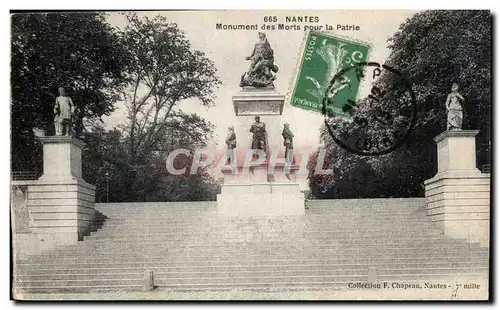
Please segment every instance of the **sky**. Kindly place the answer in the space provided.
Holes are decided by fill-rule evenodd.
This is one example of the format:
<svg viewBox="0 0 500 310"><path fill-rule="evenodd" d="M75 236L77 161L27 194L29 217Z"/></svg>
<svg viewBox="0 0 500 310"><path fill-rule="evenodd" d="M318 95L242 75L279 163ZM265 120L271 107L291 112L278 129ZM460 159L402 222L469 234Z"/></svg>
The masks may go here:
<svg viewBox="0 0 500 310"><path fill-rule="evenodd" d="M250 134L247 129L238 129L238 120L233 110L232 97L240 92L239 81L241 74L249 68L249 62L244 59L250 55L258 38L258 31L246 30L217 30L216 23L228 24L256 24L260 27L268 16L276 16L279 23L284 23L286 16L302 17L307 16L318 17L319 23L287 23L300 25L303 30L272 30L264 31L274 51L275 63L279 68L275 84L277 92L286 96L283 114L277 122L281 125L287 121L295 136L294 141L296 149L314 151L320 143L319 129L324 117L319 113L303 110L288 104L293 87L294 75L298 69L301 52L306 33L303 29L305 25L332 25L336 30L337 24L359 26L359 30L329 31L329 33L369 43L371 47L367 60L383 63L390 54L387 40L398 30L399 25L418 11L394 10L385 10L283 11L193 11L139 12L139 16L160 14L166 16L168 20L177 24L191 43L193 48L203 52L213 61L222 84L215 92L216 98L214 107L208 108L202 107L197 100L185 100L180 107L185 112L194 112L216 125L214 140L211 144L218 150L223 150L228 125L235 125L237 137L240 145L250 143ZM109 117L103 118L108 129L123 123L126 117L126 110L123 104L117 104L117 110ZM125 18L117 12L109 13L108 21L112 26L123 27L127 24ZM369 88L361 86L358 98L368 93ZM282 135L280 131L276 133L267 132L270 135Z"/></svg>

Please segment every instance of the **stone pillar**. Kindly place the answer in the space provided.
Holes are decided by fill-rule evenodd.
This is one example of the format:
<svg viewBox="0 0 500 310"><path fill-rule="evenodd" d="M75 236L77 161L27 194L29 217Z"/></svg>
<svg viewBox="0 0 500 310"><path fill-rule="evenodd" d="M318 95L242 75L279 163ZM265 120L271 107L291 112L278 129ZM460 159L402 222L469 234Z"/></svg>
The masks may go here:
<svg viewBox="0 0 500 310"><path fill-rule="evenodd" d="M490 175L479 171L476 167L476 160L475 137L479 131L475 130L450 130L442 133L435 138L437 144L438 172L433 178L425 181L425 189L427 214L438 226L442 228L446 236L457 238L465 238L470 242L478 242L482 246L489 246L490 185Z"/></svg>
<svg viewBox="0 0 500 310"><path fill-rule="evenodd" d="M93 229L93 223L96 213L94 208L95 196L95 187L82 179L82 171L81 158L83 142L73 137L61 136L47 136L39 138L43 144L43 161L44 173L38 180L29 182L27 192L26 205L29 213L28 234L16 236L17 240L18 254L22 256L28 254L38 254L43 250L55 248L61 245L73 244L79 241Z"/></svg>
<svg viewBox="0 0 500 310"><path fill-rule="evenodd" d="M274 162L268 159L260 165L249 168L242 167L243 162L239 161L237 169L223 168L224 180L221 190L221 194L217 195L217 208L219 216L239 216L262 217L297 215L305 214L304 205L304 196L300 189L299 184L295 182L294 173L299 167L294 166L288 178L285 174L283 164L276 164L274 170L270 169ZM251 149L251 139L252 135L249 130L257 114L265 124L268 137L269 156L273 153L277 153L284 148L283 143L281 117L283 110L285 97L274 90L269 88L244 88L240 93L233 97L233 104L238 123L234 125L238 144L237 148L240 154L247 154Z"/></svg>

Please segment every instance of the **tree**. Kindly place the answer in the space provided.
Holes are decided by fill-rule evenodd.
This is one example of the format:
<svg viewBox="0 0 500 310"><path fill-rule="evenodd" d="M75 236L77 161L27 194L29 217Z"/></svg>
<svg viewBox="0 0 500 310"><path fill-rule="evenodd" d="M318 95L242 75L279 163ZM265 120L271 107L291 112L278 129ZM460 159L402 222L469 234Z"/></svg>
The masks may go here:
<svg viewBox="0 0 500 310"><path fill-rule="evenodd" d="M216 69L213 62L205 56L203 52L192 49L190 43L176 24L170 23L166 18L161 16L140 18L134 13L126 13L128 24L122 33L125 42L132 56L132 60L127 72L131 87L124 92L128 113L128 123L124 126L125 144L129 164L133 166L144 165L151 153L164 151L165 143L176 137L176 133L185 129L185 133L192 134L191 139L181 141L198 142L188 147L193 150L205 135L206 126L196 127L201 120L194 115L189 116L182 113L179 108L180 103L186 99L198 100L202 106L210 106L214 104L214 89L221 83L216 74ZM124 181L125 189L130 190L136 174L135 170L129 170ZM183 128L178 126L179 117L184 119Z"/></svg>
<svg viewBox="0 0 500 310"><path fill-rule="evenodd" d="M165 133L165 129L169 127L169 119L173 117L179 104L186 99L197 99L203 106L210 106L214 104L214 89L221 83L216 74L216 69L213 62L206 57L202 52L192 49L190 44L176 24L168 23L167 19L159 15L151 19L147 17L140 19L134 12L126 15L129 23L125 29L123 35L132 55L133 60L128 72L132 87L131 91L126 94L128 111L128 120L127 133L129 141L128 148L132 161L146 153L157 148Z"/></svg>
<svg viewBox="0 0 500 310"><path fill-rule="evenodd" d="M214 126L196 115L179 113L169 120L168 130L162 135L165 139L161 142L159 150L146 153L141 165L131 165L126 144L128 138L118 130L105 131L103 128L97 127L86 133L84 138L86 146L83 152L83 165L84 179L91 183L96 185L96 201L120 202L127 201L172 201L195 200L215 200L216 193L220 190L212 175L205 169L200 169L197 174L189 174L195 148L203 148L212 137ZM177 148L187 148L193 150L190 156L177 156L175 162L175 168L188 167L183 175L171 175L166 168L166 159L169 153ZM124 182L130 183L128 189L123 186Z"/></svg>
<svg viewBox="0 0 500 310"><path fill-rule="evenodd" d="M460 87L460 93L466 98L464 124L464 129L479 129L478 141L479 163L489 163L490 142L491 80L491 27L492 17L490 12L474 10L462 11L455 10L451 11L427 11L416 14L405 22L389 41L391 52L389 64L407 75L413 84L421 114L414 134L420 139L431 137L446 129L446 113L445 104L446 96L450 92L452 83L456 82Z"/></svg>
<svg viewBox="0 0 500 310"><path fill-rule="evenodd" d="M76 134L80 135L88 124L113 111L113 104L118 98L119 92L126 82L124 72L128 59L127 50L114 29L105 20L105 14L94 12L82 13L53 13L13 14L11 33L11 92L12 100L11 105L12 127L11 142L13 170L37 170L40 166L40 155L36 161L32 160L40 150L34 139L32 128L40 128L46 130L49 134L53 133L53 109L55 98L58 94L58 87L64 87L76 106L75 124Z"/></svg>
<svg viewBox="0 0 500 310"><path fill-rule="evenodd" d="M445 101L453 82L459 83L461 93L466 99L464 123L464 129L481 129L478 138L478 166L489 163L490 142L491 80L491 13L486 11L426 11L414 15L401 25L393 37L389 39L391 52L387 64L401 72L412 82L419 112L416 125L406 144L386 155L374 157L356 155L338 151L338 147L323 129L321 136L326 142L327 149L333 163L350 161L352 169L340 171L325 184L320 177L312 176L310 180L311 191L317 193L317 197L326 198L408 197L424 195L423 181L435 175L437 166L436 147L433 138L446 129L446 114ZM404 105L401 101L393 98L383 103L392 107ZM391 75L382 75L378 83L392 84ZM374 110L360 112L369 117ZM358 102L357 106L363 106L363 99Z"/></svg>

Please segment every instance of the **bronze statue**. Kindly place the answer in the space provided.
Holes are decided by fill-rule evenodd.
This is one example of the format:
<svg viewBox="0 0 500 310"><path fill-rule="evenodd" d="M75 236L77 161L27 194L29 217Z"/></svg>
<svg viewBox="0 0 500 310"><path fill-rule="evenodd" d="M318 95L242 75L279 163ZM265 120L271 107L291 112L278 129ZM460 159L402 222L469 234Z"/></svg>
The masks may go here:
<svg viewBox="0 0 500 310"><path fill-rule="evenodd" d="M274 87L273 82L277 77L272 73L278 72L278 68L274 63L274 52L267 40L265 33L259 31L259 40L255 45L252 54L245 59L251 61L249 70L241 75L240 87L248 86L259 87Z"/></svg>
<svg viewBox="0 0 500 310"><path fill-rule="evenodd" d="M227 146L227 154L229 162L232 165L236 164L235 163L234 149L237 145L236 140L236 136L234 130L234 126L229 126L228 129L228 135L225 141L225 142Z"/></svg>
<svg viewBox="0 0 500 310"><path fill-rule="evenodd" d="M59 95L56 99L54 107L54 112L55 116L54 120L56 135L59 136L63 135L70 136L71 132L72 125L71 123L72 119L72 115L74 112L74 106L72 101L70 97L66 96L64 88L60 87L59 90Z"/></svg>
<svg viewBox="0 0 500 310"><path fill-rule="evenodd" d="M463 112L463 108L461 103L465 101L462 95L458 91L458 86L455 82L452 86L452 92L448 95L446 100L447 118L447 130L462 130Z"/></svg>
<svg viewBox="0 0 500 310"><path fill-rule="evenodd" d="M284 139L285 153L285 162L289 164L292 164L294 160L293 151L293 138L294 136L289 127L289 123L285 123L283 128L282 135Z"/></svg>
<svg viewBox="0 0 500 310"><path fill-rule="evenodd" d="M263 152L267 153L267 136L266 127L265 123L260 121L260 117L259 116L255 116L255 121L251 126L250 130L253 134L252 140L251 149L255 149L265 151Z"/></svg>

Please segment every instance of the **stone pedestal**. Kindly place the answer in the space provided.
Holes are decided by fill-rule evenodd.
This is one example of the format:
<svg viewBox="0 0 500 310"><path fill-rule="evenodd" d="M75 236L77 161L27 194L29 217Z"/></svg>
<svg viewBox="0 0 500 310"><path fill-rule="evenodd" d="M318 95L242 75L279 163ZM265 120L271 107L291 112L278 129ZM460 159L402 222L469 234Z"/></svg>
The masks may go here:
<svg viewBox="0 0 500 310"><path fill-rule="evenodd" d="M295 173L299 167L293 166L287 172L282 164L276 166L274 172L270 170L269 163L265 163L257 167L251 167L248 171L243 167L239 167L235 169L223 169L224 178L224 182L221 187L221 194L217 194L217 208L219 216L237 216L264 217L304 215L305 211L304 194L300 191L299 184L295 182Z"/></svg>
<svg viewBox="0 0 500 310"><path fill-rule="evenodd" d="M279 161L272 159L250 167L243 167L243 163L239 163L238 167L232 169L228 167L223 169L224 179L221 189L221 194L217 195L217 208L219 216L238 216L265 217L295 215L303 215L305 211L304 202L304 196L295 180L295 172L299 168L295 166L286 168L284 163L273 164ZM237 95L233 97L233 104L238 123L234 124L239 150L245 154L250 151L252 135L249 131L256 115L260 115L261 121L265 123L268 137L269 156L273 153L277 154L280 150L284 148L282 135L283 125L280 117L283 112L284 96L271 89L263 89L245 88Z"/></svg>
<svg viewBox="0 0 500 310"><path fill-rule="evenodd" d="M44 173L37 181L24 181L26 187L25 194L26 207L29 215L28 224L28 233L16 235L18 255L37 254L43 250L55 248L61 245L73 244L79 241L93 229L96 212L94 208L95 196L95 187L82 179L82 172L81 157L83 142L75 138L62 136L39 137L43 145L43 159ZM23 186L18 182L12 182L13 186Z"/></svg>
<svg viewBox="0 0 500 310"><path fill-rule="evenodd" d="M481 246L489 246L490 185L490 175L481 173L476 167L476 160L475 137L479 131L465 130L453 130L444 132L436 137L438 161L438 173L432 178L425 181L425 187L427 215L444 231L445 235L455 238L466 238L470 242L479 242Z"/></svg>

